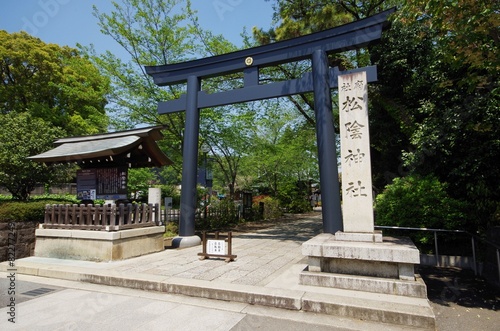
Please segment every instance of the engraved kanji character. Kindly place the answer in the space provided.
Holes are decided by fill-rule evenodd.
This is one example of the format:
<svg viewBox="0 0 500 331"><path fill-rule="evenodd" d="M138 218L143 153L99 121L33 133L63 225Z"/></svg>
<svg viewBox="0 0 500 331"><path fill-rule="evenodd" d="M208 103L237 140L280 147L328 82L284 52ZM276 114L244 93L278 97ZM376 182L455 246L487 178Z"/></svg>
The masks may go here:
<svg viewBox="0 0 500 331"><path fill-rule="evenodd" d="M344 82L342 86L341 85L340 90L345 92L346 91L350 91L351 89L351 84L347 82Z"/></svg>
<svg viewBox="0 0 500 331"><path fill-rule="evenodd" d="M343 105L342 111L343 110L345 110L347 112L352 111L357 109L362 110L363 108L358 102L356 99L363 101L363 98L361 97L354 97L350 98L348 95L346 98L346 101L342 103Z"/></svg>
<svg viewBox="0 0 500 331"><path fill-rule="evenodd" d="M346 162L350 165L352 164L350 163L356 163L354 164L360 163L362 162L365 155L365 153L361 153L359 148L358 150L357 148L357 153L353 153L352 149L347 151L351 154L348 154L345 158Z"/></svg>
<svg viewBox="0 0 500 331"><path fill-rule="evenodd" d="M346 133L347 132L351 134L346 134L346 138L348 138L350 135L350 138L355 139L360 139L362 138L362 134L361 129L365 126L358 123L355 121L353 122L349 122L345 124L346 129Z"/></svg>
<svg viewBox="0 0 500 331"><path fill-rule="evenodd" d="M349 187L346 190L346 194L351 197L357 197L362 196L367 197L367 194L362 192L367 188L363 186L362 185L361 181L357 181L357 186L355 186L354 182L350 182L348 183Z"/></svg>
<svg viewBox="0 0 500 331"><path fill-rule="evenodd" d="M354 90L355 88L355 90L359 90L363 91L365 86L365 84L363 80L359 80L355 82Z"/></svg>

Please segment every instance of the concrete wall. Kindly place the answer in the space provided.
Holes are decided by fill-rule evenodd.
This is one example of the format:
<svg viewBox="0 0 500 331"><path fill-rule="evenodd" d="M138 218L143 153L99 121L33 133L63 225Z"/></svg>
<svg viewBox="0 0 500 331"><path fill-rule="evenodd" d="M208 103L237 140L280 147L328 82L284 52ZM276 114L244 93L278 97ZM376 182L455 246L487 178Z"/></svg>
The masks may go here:
<svg viewBox="0 0 500 331"><path fill-rule="evenodd" d="M39 222L0 222L0 262L7 261L12 255L14 253L15 260L34 255L35 243L35 231L38 226Z"/></svg>
<svg viewBox="0 0 500 331"><path fill-rule="evenodd" d="M467 256L455 256L439 255L439 266L444 267L455 267L465 269L474 269L473 257ZM436 256L427 254L420 254L420 264L428 266L437 266Z"/></svg>

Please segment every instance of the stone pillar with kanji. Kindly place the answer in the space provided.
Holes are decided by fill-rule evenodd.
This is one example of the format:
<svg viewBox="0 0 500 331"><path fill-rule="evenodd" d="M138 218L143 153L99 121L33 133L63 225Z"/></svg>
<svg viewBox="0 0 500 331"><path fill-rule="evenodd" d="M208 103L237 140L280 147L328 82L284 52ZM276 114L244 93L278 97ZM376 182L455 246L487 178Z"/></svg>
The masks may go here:
<svg viewBox="0 0 500 331"><path fill-rule="evenodd" d="M343 230L333 233L322 233L304 243L302 247L303 255L308 256L308 267L301 273L299 282L303 285L329 287L351 290L426 298L426 288L424 283L415 277L414 266L420 263L419 252L409 238L400 237L396 238L382 236L382 231L375 231L371 170L368 107L368 93L366 71L351 72L343 72L338 77L342 182L342 214Z"/></svg>
<svg viewBox="0 0 500 331"><path fill-rule="evenodd" d="M338 240L347 239L366 241L382 241L381 234L374 231L373 201L370 154L370 147L368 109L368 85L365 71L338 75L340 127L342 187L343 232L336 234Z"/></svg>

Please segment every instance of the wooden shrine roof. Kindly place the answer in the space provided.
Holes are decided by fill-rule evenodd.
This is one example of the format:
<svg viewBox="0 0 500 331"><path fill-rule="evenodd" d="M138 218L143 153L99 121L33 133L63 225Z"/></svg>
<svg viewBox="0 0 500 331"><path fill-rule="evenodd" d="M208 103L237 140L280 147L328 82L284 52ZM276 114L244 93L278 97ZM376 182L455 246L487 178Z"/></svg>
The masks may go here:
<svg viewBox="0 0 500 331"><path fill-rule="evenodd" d="M92 168L126 166L130 168L153 167L159 167L174 164L161 150L155 142L162 139L161 126L150 127L109 133L59 139L54 142L55 148L43 153L28 158L34 161L50 164L57 163L75 163L79 165L83 168Z"/></svg>

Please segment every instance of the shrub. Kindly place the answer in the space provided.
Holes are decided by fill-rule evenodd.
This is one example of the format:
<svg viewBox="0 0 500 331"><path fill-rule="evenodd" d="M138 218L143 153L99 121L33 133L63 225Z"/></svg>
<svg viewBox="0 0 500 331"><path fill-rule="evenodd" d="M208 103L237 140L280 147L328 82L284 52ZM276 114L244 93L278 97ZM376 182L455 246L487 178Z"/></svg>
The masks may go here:
<svg viewBox="0 0 500 331"><path fill-rule="evenodd" d="M161 190L161 198L170 197L172 198L172 207L175 208L179 208L180 206L180 192L175 185L160 185L158 186ZM163 200L162 203L163 205Z"/></svg>
<svg viewBox="0 0 500 331"><path fill-rule="evenodd" d="M178 223L176 222L168 222L166 225L166 230L164 234L164 237L176 237L178 234Z"/></svg>
<svg viewBox="0 0 500 331"><path fill-rule="evenodd" d="M288 181L287 183L283 183L276 197L278 198L281 207L283 207L287 212L292 213L301 213L310 212L312 208L311 204L308 198L309 196L308 184L302 181L297 182L293 181Z"/></svg>
<svg viewBox="0 0 500 331"><path fill-rule="evenodd" d="M57 201L43 200L34 201L24 202L17 201L5 202L0 204L0 222L19 221L28 221L43 222L44 218L45 210L45 205L52 203L61 203Z"/></svg>
<svg viewBox="0 0 500 331"><path fill-rule="evenodd" d="M286 208L289 213L303 213L310 212L312 209L311 203L303 198L301 199L296 199L292 201L288 204Z"/></svg>
<svg viewBox="0 0 500 331"><path fill-rule="evenodd" d="M43 222L44 218L46 204L77 204L81 202L74 195L56 194L45 194L43 195L30 196L30 200L26 201L13 200L11 196L0 196L0 222L19 221L30 221ZM104 203L104 200L94 200L95 204L100 204Z"/></svg>
<svg viewBox="0 0 500 331"><path fill-rule="evenodd" d="M51 202L49 203L62 204L77 204L80 202L75 195L63 194L44 194L42 195L35 195L30 197L30 201L42 201L47 200L54 201L56 202Z"/></svg>
<svg viewBox="0 0 500 331"><path fill-rule="evenodd" d="M224 199L219 201L217 200L212 202L210 205L207 216L205 217L203 209L201 210L198 228L206 230L220 230L228 228L233 225L238 223L238 208L232 200L228 199Z"/></svg>
<svg viewBox="0 0 500 331"><path fill-rule="evenodd" d="M452 198L447 194L446 189L447 185L439 182L439 180L432 176L422 177L413 175L402 178L396 178L393 183L387 186L382 194L377 196L375 205L376 221L377 225L421 228L450 229L461 229L465 224L464 204L459 201ZM418 246L419 243L424 250L430 250L433 246L433 234L424 232L413 233L413 231L410 236Z"/></svg>
<svg viewBox="0 0 500 331"><path fill-rule="evenodd" d="M13 199L12 195L4 195L0 194L0 203L10 201L14 200Z"/></svg>
<svg viewBox="0 0 500 331"><path fill-rule="evenodd" d="M278 200L269 196L262 198L259 202L265 203L264 204L264 206L263 219L267 220L271 219L275 219L281 217L282 215L282 211Z"/></svg>

